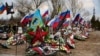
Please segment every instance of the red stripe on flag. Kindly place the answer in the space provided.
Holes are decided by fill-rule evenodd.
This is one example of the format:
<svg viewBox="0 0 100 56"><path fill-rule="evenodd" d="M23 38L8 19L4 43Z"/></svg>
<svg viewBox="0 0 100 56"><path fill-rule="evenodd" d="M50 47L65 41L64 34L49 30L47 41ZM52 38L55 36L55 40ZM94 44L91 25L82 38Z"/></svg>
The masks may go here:
<svg viewBox="0 0 100 56"><path fill-rule="evenodd" d="M48 15L48 11L47 11L41 16L44 17L47 15Z"/></svg>

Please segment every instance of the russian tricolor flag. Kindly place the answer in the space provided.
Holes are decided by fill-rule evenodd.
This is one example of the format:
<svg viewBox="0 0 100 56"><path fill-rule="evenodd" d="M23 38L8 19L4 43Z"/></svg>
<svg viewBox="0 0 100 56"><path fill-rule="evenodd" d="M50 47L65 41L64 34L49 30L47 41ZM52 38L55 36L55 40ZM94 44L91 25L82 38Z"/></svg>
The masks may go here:
<svg viewBox="0 0 100 56"><path fill-rule="evenodd" d="M49 15L49 11L48 10L44 12L42 16L44 18L44 22L47 26L47 22L48 23L50 19Z"/></svg>
<svg viewBox="0 0 100 56"><path fill-rule="evenodd" d="M23 18L22 18L21 22L20 22L22 26L23 26L29 23L29 20L30 22L34 14L30 14L32 15L27 15Z"/></svg>
<svg viewBox="0 0 100 56"><path fill-rule="evenodd" d="M84 19L82 18L80 18L79 23L82 23L80 22Z"/></svg>
<svg viewBox="0 0 100 56"><path fill-rule="evenodd" d="M54 22L56 19L56 17L54 17L54 18L50 20L47 24L48 26L52 26Z"/></svg>
<svg viewBox="0 0 100 56"><path fill-rule="evenodd" d="M65 16L66 19L70 18L70 11L68 10L64 12L62 12L59 16L59 18L62 19L64 18L65 15L66 17Z"/></svg>
<svg viewBox="0 0 100 56"><path fill-rule="evenodd" d="M56 19L53 24L52 26L54 30L56 30L59 24L60 20L61 19L57 18Z"/></svg>
<svg viewBox="0 0 100 56"><path fill-rule="evenodd" d="M65 16L67 13L67 11L63 12L59 15L60 20L63 20Z"/></svg>
<svg viewBox="0 0 100 56"><path fill-rule="evenodd" d="M48 9L42 16L43 18L47 16L49 14L48 11Z"/></svg>
<svg viewBox="0 0 100 56"><path fill-rule="evenodd" d="M67 9L66 20L70 20L70 11L68 10Z"/></svg>
<svg viewBox="0 0 100 56"><path fill-rule="evenodd" d="M63 27L67 27L69 25L69 21L66 21L63 23Z"/></svg>
<svg viewBox="0 0 100 56"><path fill-rule="evenodd" d="M56 29L57 28L60 21L59 17L56 17L56 16L51 20L49 21L47 25L53 27L51 28Z"/></svg>
<svg viewBox="0 0 100 56"><path fill-rule="evenodd" d="M74 25L76 22L78 23L80 19L80 14L77 14L73 22Z"/></svg>
<svg viewBox="0 0 100 56"><path fill-rule="evenodd" d="M79 22L80 24L84 24L84 22L83 18L80 18Z"/></svg>
<svg viewBox="0 0 100 56"><path fill-rule="evenodd" d="M1 4L0 7L0 14L2 14L6 8L7 7L3 4Z"/></svg>
<svg viewBox="0 0 100 56"><path fill-rule="evenodd" d="M63 24L63 27L67 27L69 25L70 15L70 11L68 10L67 9L66 20Z"/></svg>

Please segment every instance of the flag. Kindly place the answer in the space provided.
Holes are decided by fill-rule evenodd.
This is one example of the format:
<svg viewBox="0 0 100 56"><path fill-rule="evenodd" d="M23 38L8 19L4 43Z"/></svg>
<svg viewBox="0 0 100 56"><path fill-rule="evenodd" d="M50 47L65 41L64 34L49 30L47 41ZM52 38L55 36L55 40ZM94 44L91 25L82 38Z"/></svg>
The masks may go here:
<svg viewBox="0 0 100 56"><path fill-rule="evenodd" d="M59 17L57 16L56 16L51 20L49 21L47 25L50 26L55 30L57 28L60 21Z"/></svg>
<svg viewBox="0 0 100 56"><path fill-rule="evenodd" d="M47 25L50 20L50 17L47 17L45 20L45 24Z"/></svg>
<svg viewBox="0 0 100 56"><path fill-rule="evenodd" d="M83 25L84 23L84 22L83 18L80 18L79 23Z"/></svg>
<svg viewBox="0 0 100 56"><path fill-rule="evenodd" d="M53 23L52 26L54 30L56 30L59 24L60 20L58 17L57 17Z"/></svg>
<svg viewBox="0 0 100 56"><path fill-rule="evenodd" d="M77 24L78 23L80 18L80 14L77 14L74 20L73 19L73 24Z"/></svg>
<svg viewBox="0 0 100 56"><path fill-rule="evenodd" d="M37 26L41 27L45 26L44 25L42 18L40 14L40 10L38 8L35 12L33 17L32 18L31 25L30 23L30 28L34 29L32 30L35 31L36 31L37 27Z"/></svg>
<svg viewBox="0 0 100 56"><path fill-rule="evenodd" d="M48 26L52 26L53 25L55 20L56 20L56 15L54 18L50 20L47 24Z"/></svg>
<svg viewBox="0 0 100 56"><path fill-rule="evenodd" d="M63 27L67 27L69 24L70 16L70 12L71 11L67 10L66 19L64 23L63 22Z"/></svg>
<svg viewBox="0 0 100 56"><path fill-rule="evenodd" d="M69 21L70 19L70 12L71 11L67 10L66 19L67 20Z"/></svg>
<svg viewBox="0 0 100 56"><path fill-rule="evenodd" d="M84 18L80 18L79 21L79 23L81 23L83 19Z"/></svg>
<svg viewBox="0 0 100 56"><path fill-rule="evenodd" d="M65 21L67 16L66 16L68 12L69 11L64 11L66 12L62 12L59 16L59 18L60 20L56 30L59 30L62 26Z"/></svg>
<svg viewBox="0 0 100 56"><path fill-rule="evenodd" d="M63 20L64 16L66 16L67 11L63 12L59 15L60 20Z"/></svg>
<svg viewBox="0 0 100 56"><path fill-rule="evenodd" d="M47 12L46 10L42 16L44 19L43 19L45 24L47 25L47 23L48 23L50 19L49 15L49 11L47 9Z"/></svg>
<svg viewBox="0 0 100 56"><path fill-rule="evenodd" d="M20 23L21 23L22 26L24 26L28 24L31 20L34 15L34 14L29 15L27 14L26 16L22 18Z"/></svg>
<svg viewBox="0 0 100 56"><path fill-rule="evenodd" d="M0 14L2 14L6 8L7 7L3 4L0 4Z"/></svg>
<svg viewBox="0 0 100 56"><path fill-rule="evenodd" d="M11 6L10 7L6 1L6 6L7 14L13 14L14 12L13 10L12 12L13 6L13 2Z"/></svg>
<svg viewBox="0 0 100 56"><path fill-rule="evenodd" d="M42 17L46 17L49 13L48 14L48 9L42 16Z"/></svg>
<svg viewBox="0 0 100 56"><path fill-rule="evenodd" d="M63 27L67 27L69 25L69 21L66 20L63 24Z"/></svg>

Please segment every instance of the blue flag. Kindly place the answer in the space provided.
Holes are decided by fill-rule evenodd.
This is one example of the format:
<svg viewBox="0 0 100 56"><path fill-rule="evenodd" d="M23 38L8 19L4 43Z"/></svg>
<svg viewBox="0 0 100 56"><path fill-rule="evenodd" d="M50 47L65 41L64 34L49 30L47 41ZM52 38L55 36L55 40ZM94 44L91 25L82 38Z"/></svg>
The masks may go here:
<svg viewBox="0 0 100 56"><path fill-rule="evenodd" d="M36 12L35 12L33 17L32 18L31 25L30 23L30 28L31 28L34 30L32 31L36 31L37 27L37 26L42 27L43 27L44 24L42 18L40 14L40 10L38 9L37 8Z"/></svg>

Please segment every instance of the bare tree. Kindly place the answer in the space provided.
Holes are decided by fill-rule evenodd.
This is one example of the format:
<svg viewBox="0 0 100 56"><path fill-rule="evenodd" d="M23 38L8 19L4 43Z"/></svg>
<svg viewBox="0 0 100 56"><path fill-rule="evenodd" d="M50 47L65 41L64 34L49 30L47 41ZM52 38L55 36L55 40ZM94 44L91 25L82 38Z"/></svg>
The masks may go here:
<svg viewBox="0 0 100 56"><path fill-rule="evenodd" d="M84 9L81 11L81 16L84 18L88 18L90 14L89 11L88 11Z"/></svg>
<svg viewBox="0 0 100 56"><path fill-rule="evenodd" d="M59 12L61 12L65 10L70 9L71 11L72 19L77 13L81 13L83 17L84 16L88 16L89 14L89 12L83 8L83 4L81 0L51 0L53 5L53 9L55 10L53 10L51 18L55 17L53 16L59 14ZM31 10L35 11L34 10L38 7L39 7L39 5L43 2L48 0L17 0L17 4L16 2L17 6L16 6L21 15L23 16L29 12Z"/></svg>
<svg viewBox="0 0 100 56"><path fill-rule="evenodd" d="M72 18L78 13L82 14L83 15L84 13L84 16L88 16L89 14L89 12L84 9L83 6L83 2L80 0L51 0L53 4L54 9L54 13L53 11L52 15L55 15L59 13L59 10L57 9L61 8L60 11L61 12L67 10L67 9L71 10ZM86 13L87 13L87 14L86 15Z"/></svg>
<svg viewBox="0 0 100 56"><path fill-rule="evenodd" d="M16 7L18 11L21 15L23 17L24 16L31 11L33 11L39 7L42 2L47 1L45 0L16 0Z"/></svg>
<svg viewBox="0 0 100 56"><path fill-rule="evenodd" d="M61 0L51 0L53 5L53 10L54 8L51 18L52 18L59 13L61 6L61 2L62 4Z"/></svg>
<svg viewBox="0 0 100 56"><path fill-rule="evenodd" d="M68 2L69 7L72 12L72 17L73 17L77 14L75 13L80 13L83 8L83 4L82 1L78 0L68 0L69 4Z"/></svg>
<svg viewBox="0 0 100 56"><path fill-rule="evenodd" d="M60 4L62 9L62 11L69 9L71 12L72 18L78 13L82 14L82 16L86 17L84 16L88 17L86 16L90 15L89 11L85 10L83 7L83 2L80 0L61 0L60 2L62 3Z"/></svg>
<svg viewBox="0 0 100 56"><path fill-rule="evenodd" d="M30 5L31 5L31 3L29 4L30 3L26 0L17 0L17 4L16 2L17 6L16 6L19 13L23 16L27 13L28 13L30 9L32 9Z"/></svg>

